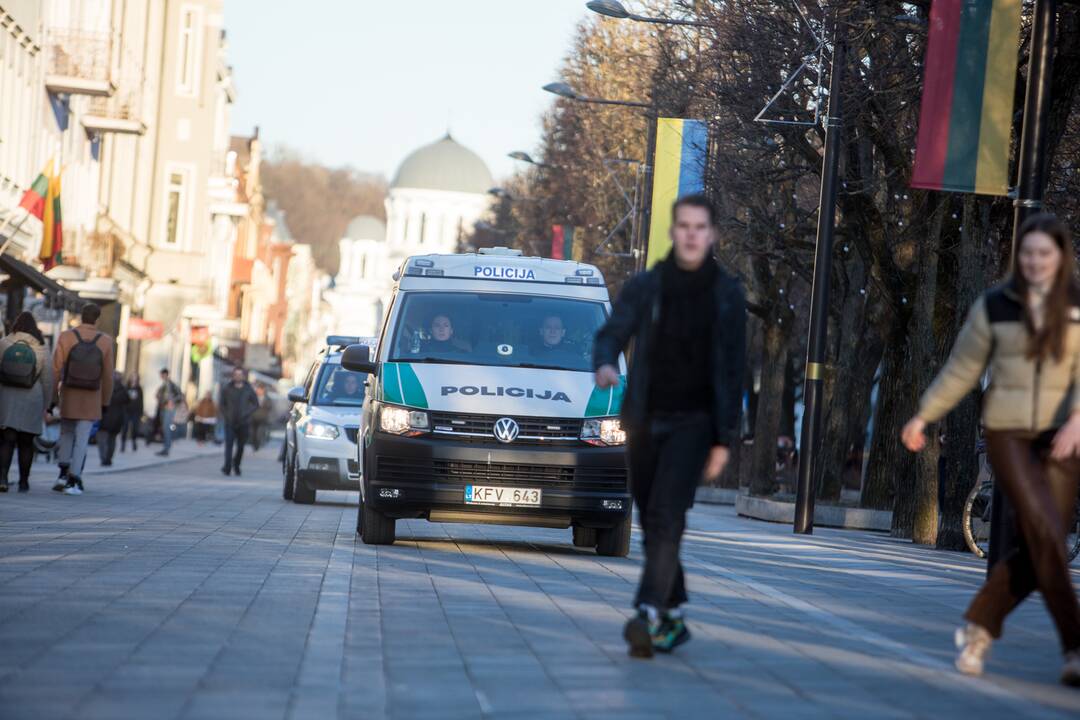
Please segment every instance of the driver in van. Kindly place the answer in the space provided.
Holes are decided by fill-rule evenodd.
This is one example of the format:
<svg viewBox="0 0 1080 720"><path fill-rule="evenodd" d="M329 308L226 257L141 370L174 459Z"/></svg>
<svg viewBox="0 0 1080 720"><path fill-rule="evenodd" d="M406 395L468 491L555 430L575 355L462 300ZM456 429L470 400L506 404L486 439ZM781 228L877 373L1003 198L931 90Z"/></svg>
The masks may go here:
<svg viewBox="0 0 1080 720"><path fill-rule="evenodd" d="M561 317L557 315L548 315L543 318L539 331L542 342L538 349L541 354L568 354L574 351L572 344L565 340L566 330Z"/></svg>
<svg viewBox="0 0 1080 720"><path fill-rule="evenodd" d="M430 337L420 342L420 352L425 354L430 353L452 353L468 352L468 346L455 338L453 323L448 315L439 312L432 319L429 327Z"/></svg>

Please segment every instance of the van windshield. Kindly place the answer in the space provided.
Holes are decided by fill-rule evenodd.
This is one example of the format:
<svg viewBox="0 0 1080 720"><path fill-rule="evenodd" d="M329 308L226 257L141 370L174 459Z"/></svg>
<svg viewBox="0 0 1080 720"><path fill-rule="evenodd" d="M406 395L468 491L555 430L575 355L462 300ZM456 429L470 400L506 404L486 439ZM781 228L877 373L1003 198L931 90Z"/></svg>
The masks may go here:
<svg viewBox="0 0 1080 720"><path fill-rule="evenodd" d="M402 308L398 316L390 357L394 361L544 368L590 372L594 337L606 318L605 305L594 301L520 294L449 292L412 292L404 295Z"/></svg>

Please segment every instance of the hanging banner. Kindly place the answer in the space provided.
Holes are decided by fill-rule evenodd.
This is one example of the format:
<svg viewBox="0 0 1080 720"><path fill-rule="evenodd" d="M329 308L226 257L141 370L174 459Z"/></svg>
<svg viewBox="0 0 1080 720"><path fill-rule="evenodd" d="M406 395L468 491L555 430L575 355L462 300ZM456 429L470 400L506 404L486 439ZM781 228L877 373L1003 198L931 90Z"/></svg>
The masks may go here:
<svg viewBox="0 0 1080 720"><path fill-rule="evenodd" d="M657 118L651 209L646 266L651 267L667 255L671 247L670 234L672 204L680 197L704 191L704 178L707 159L707 127L704 121L678 118Z"/></svg>
<svg viewBox="0 0 1080 720"><path fill-rule="evenodd" d="M127 325L127 339L132 340L153 340L160 339L163 335L163 323L156 321L145 320L141 318L129 318Z"/></svg>
<svg viewBox="0 0 1080 720"><path fill-rule="evenodd" d="M553 259L560 260L566 259L565 250L565 234L563 225L552 225L552 241L550 257Z"/></svg>
<svg viewBox="0 0 1080 720"><path fill-rule="evenodd" d="M911 186L925 189L1007 196L1011 128L1015 92L1021 17L1021 0L934 0L930 16L920 120Z"/></svg>

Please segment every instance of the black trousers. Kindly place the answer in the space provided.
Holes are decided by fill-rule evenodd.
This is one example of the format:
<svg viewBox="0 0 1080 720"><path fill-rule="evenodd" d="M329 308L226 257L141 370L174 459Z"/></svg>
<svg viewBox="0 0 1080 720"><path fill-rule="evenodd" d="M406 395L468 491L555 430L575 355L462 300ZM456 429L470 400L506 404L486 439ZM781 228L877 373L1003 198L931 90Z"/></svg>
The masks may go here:
<svg viewBox="0 0 1080 720"><path fill-rule="evenodd" d="M18 469L20 482L28 482L34 454L33 442L35 434L18 431L12 428L2 428L0 432L0 478L8 479L11 464L16 451L18 452Z"/></svg>
<svg viewBox="0 0 1080 720"><path fill-rule="evenodd" d="M1053 432L1037 435L1021 432L987 431L988 454L997 482L1014 509L1020 536L1018 545L996 563L965 614L966 619L987 629L993 637L1000 637L1005 617L1035 589L1039 590L1054 621L1064 650L1068 651L1080 649L1080 608L1070 577L1065 545L1066 529L1073 519L1080 475L1080 459L1052 460L1049 456Z"/></svg>
<svg viewBox="0 0 1080 720"><path fill-rule="evenodd" d="M138 416L126 415L124 419L120 435L121 441L121 452L125 452L127 440L130 439L132 450L137 450L136 439L138 435L141 418Z"/></svg>
<svg viewBox="0 0 1080 720"><path fill-rule="evenodd" d="M99 454L99 460L103 463L111 463L116 449L116 442L119 432L111 432L103 430L99 430L97 436L97 442Z"/></svg>
<svg viewBox="0 0 1080 720"><path fill-rule="evenodd" d="M662 611L673 609L687 601L684 572L679 558L681 541L685 528L687 511L691 507L713 442L711 421L706 414L679 414L652 418L647 426L629 434L628 459L631 489L639 514L639 521L643 530L645 562L634 605L648 604Z"/></svg>
<svg viewBox="0 0 1080 720"><path fill-rule="evenodd" d="M243 454L243 450L248 436L249 428L247 424L235 427L226 425L224 431L225 436L224 449L225 458L223 468L234 470L239 470Z"/></svg>

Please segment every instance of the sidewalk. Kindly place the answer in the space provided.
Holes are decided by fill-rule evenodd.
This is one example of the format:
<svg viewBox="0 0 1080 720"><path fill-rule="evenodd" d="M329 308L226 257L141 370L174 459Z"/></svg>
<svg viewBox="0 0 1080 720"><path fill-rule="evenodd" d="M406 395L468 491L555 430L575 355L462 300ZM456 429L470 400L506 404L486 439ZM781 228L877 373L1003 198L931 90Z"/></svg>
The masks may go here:
<svg viewBox="0 0 1080 720"><path fill-rule="evenodd" d="M129 446L127 452L120 452L118 444L111 467L101 467L97 445L93 445L89 447L83 476L87 478L109 474L151 468L171 463L177 463L216 455L223 452L222 447L209 442L201 446L191 440L182 439L174 441L169 456L157 456L162 446L158 443L148 445L140 441L137 451L132 451ZM48 460L42 455L37 455L31 473L31 483L51 482L57 474L56 463Z"/></svg>

